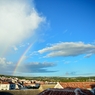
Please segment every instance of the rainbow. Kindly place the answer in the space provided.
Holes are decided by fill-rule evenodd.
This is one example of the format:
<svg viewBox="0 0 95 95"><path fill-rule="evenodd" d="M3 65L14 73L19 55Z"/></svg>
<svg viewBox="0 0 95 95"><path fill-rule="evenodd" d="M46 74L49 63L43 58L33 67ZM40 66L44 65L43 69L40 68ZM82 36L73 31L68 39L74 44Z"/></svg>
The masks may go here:
<svg viewBox="0 0 95 95"><path fill-rule="evenodd" d="M25 54L27 53L33 44L34 43L31 43L21 56L18 61L13 72L13 74L14 76L17 69L20 64L24 59Z"/></svg>

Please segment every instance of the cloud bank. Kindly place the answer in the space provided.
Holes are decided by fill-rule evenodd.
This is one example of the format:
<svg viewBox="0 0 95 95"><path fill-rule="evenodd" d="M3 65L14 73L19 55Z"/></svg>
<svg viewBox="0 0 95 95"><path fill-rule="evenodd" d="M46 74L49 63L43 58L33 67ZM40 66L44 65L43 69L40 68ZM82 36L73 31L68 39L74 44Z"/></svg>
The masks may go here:
<svg viewBox="0 0 95 95"><path fill-rule="evenodd" d="M47 68L52 67L56 66L55 65L54 63L46 62L41 62L43 63L37 62L32 62L28 63L23 65L24 64L20 64L20 65L17 70L17 72L21 72L30 73L44 73L57 72L55 71L47 70Z"/></svg>
<svg viewBox="0 0 95 95"><path fill-rule="evenodd" d="M95 54L95 46L90 44L85 44L82 42L63 42L59 43L53 44L49 47L44 48L38 51L40 54L47 53L45 57L56 57L63 56L61 57L73 56L77 56L82 54L86 54L85 58L86 56L86 58L91 56L91 55Z"/></svg>
<svg viewBox="0 0 95 95"><path fill-rule="evenodd" d="M57 72L52 70L47 70L47 68L50 68L55 66L55 64L54 63L46 62L41 62L43 63L39 62L29 62L31 63L26 63L20 64L20 65L17 69L15 73L15 75L22 73L22 74L27 73L31 73L29 74L36 73L48 73ZM3 74L9 75L13 75L13 71L15 67L16 64L10 61L7 61L6 58L1 58L0 56L0 73Z"/></svg>
<svg viewBox="0 0 95 95"><path fill-rule="evenodd" d="M26 39L30 37L32 37L35 32L35 30L39 28L40 25L44 22L45 22L45 18L39 15L35 9L33 5L33 2L31 2L31 7L30 5L28 1L29 0L0 0L0 47L6 47L19 44L20 43Z"/></svg>
<svg viewBox="0 0 95 95"><path fill-rule="evenodd" d="M3 74L12 74L14 67L14 66L13 62L5 60L7 59L5 58L1 58L0 56L0 73Z"/></svg>

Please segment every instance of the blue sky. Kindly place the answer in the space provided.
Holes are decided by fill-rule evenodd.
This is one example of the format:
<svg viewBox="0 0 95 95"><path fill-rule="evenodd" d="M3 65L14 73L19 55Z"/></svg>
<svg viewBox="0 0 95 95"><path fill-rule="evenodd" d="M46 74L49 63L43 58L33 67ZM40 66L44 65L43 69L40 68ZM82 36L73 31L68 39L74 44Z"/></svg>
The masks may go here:
<svg viewBox="0 0 95 95"><path fill-rule="evenodd" d="M0 0L0 74L12 75L23 76L56 76L67 77L88 76L95 76L95 68L94 70L95 64L95 1L93 0Z"/></svg>

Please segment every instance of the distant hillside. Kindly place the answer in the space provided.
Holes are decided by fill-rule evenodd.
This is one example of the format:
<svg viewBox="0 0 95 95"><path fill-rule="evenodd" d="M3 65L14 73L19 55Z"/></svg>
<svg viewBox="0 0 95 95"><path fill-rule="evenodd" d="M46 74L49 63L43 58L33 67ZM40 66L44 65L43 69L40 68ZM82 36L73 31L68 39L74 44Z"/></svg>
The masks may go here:
<svg viewBox="0 0 95 95"><path fill-rule="evenodd" d="M95 81L95 76L91 76L85 77L82 76L78 77L35 77L21 76L17 76L5 75L1 75L0 73L0 77L3 77L1 76L5 77L9 77L16 78L16 77L20 79L34 80L40 81L44 81L45 83L45 81L52 82L87 82L90 81L88 82Z"/></svg>

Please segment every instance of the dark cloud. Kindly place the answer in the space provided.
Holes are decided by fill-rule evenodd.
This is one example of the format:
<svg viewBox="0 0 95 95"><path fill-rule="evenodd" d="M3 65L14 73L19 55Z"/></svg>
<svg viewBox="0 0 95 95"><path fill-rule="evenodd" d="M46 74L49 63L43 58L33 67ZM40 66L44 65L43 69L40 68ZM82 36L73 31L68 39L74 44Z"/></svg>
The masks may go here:
<svg viewBox="0 0 95 95"><path fill-rule="evenodd" d="M25 63L24 65L22 64L19 66L18 71L19 72L32 73L44 73L57 72L55 71L51 70L53 71L50 70L50 71L45 68L54 67L56 65L54 63L42 62L44 63L36 62L32 62L30 63Z"/></svg>
<svg viewBox="0 0 95 95"><path fill-rule="evenodd" d="M14 70L16 74L23 73L23 74L26 73L46 73L57 72L53 70L48 70L48 68L54 67L56 64L48 62L42 62L44 63L39 62L35 62L25 63L21 64L17 67L15 63L11 62L6 60L6 58L0 58L0 72L1 74L12 75L14 72Z"/></svg>
<svg viewBox="0 0 95 95"><path fill-rule="evenodd" d="M66 72L65 75L68 76L72 76L77 74L77 72L75 71L71 71L73 72Z"/></svg>

